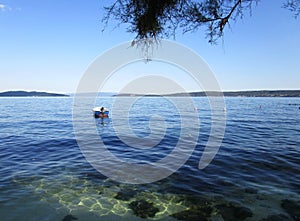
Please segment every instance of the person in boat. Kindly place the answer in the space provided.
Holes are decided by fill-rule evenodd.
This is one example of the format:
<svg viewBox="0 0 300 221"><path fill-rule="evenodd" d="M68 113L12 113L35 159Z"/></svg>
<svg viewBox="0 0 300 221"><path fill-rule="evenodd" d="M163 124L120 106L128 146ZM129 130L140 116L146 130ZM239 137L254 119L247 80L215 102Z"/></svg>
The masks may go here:
<svg viewBox="0 0 300 221"><path fill-rule="evenodd" d="M101 107L100 110L100 114L101 118L105 117L104 113L105 111L104 107Z"/></svg>

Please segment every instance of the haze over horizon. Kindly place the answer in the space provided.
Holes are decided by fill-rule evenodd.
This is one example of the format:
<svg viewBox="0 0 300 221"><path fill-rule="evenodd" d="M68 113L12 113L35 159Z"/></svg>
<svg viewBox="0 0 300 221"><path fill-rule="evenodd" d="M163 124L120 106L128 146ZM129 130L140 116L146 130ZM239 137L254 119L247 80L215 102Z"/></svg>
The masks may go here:
<svg viewBox="0 0 300 221"><path fill-rule="evenodd" d="M100 21L103 16L103 6L109 5L111 1L104 1L92 0L88 2L80 0L70 2L60 1L20 1L0 0L0 24L1 28L0 55L0 76L2 80L0 91L24 90L29 91L42 91L60 93L74 93L82 76L89 65L95 58L111 48L125 41L132 41L135 35L126 33L126 24L114 29L114 23L109 24L105 31L101 32L103 25ZM201 31L184 35L177 33L176 42L190 48L202 57L212 69L223 91L276 90L295 90L300 89L299 59L300 55L300 32L299 28L300 18L295 19L290 11L282 8L283 1L262 1L252 11L252 17L246 11L244 19L230 24L231 29L226 28L224 38L220 40L218 45L210 45ZM110 92L118 92L124 87L124 81L128 83L142 74L164 75L183 85L187 91L199 91L199 87L186 75L176 68L160 64L132 64L121 68L104 86L103 91ZM165 84L160 90L166 90ZM166 91L173 91L172 87Z"/></svg>

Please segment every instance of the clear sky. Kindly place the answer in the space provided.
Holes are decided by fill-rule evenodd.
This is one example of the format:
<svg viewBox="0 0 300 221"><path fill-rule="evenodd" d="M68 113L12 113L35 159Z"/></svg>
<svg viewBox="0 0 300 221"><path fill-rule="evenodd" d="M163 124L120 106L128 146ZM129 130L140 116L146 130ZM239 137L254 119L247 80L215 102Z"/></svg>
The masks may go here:
<svg viewBox="0 0 300 221"><path fill-rule="evenodd" d="M75 0L69 1L45 0L41 1L35 0L0 0L0 74L1 80L0 91L13 90L32 90L70 93L75 92L79 81L87 67L96 57L114 46L134 38L134 34L126 33L126 24L115 29L112 22L102 34L103 25L101 21L103 14L103 6L108 5L112 1L106 0ZM296 20L290 11L282 8L282 0L262 0L252 11L252 17L246 12L244 19L230 24L230 29L226 28L224 38L220 40L218 45L209 45L201 31L183 35L179 32L176 37L176 41L194 50L207 62L213 71L222 89L226 91L233 90L280 89L300 89L300 17ZM106 90L115 90L114 82L110 82L111 87L107 86ZM180 79L179 73L175 73L172 77ZM191 86L190 90L196 89Z"/></svg>

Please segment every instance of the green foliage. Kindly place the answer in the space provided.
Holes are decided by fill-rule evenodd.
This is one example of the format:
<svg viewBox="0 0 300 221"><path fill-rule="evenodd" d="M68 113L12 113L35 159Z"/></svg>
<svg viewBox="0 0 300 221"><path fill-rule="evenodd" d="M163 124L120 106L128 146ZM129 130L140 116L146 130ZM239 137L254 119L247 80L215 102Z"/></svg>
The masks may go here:
<svg viewBox="0 0 300 221"><path fill-rule="evenodd" d="M148 39L167 38L171 36L175 37L175 33L179 30L184 33L197 31L204 26L209 43L213 43L224 34L224 28L230 24L230 22L243 17L245 11L250 12L254 4L256 4L261 0L116 0L112 5L105 7L106 13L103 20L106 26L111 18L116 19L121 24L129 24L127 32L128 31L136 34L136 42L142 42ZM300 14L300 0L288 0L284 6L290 10L297 16Z"/></svg>
<svg viewBox="0 0 300 221"><path fill-rule="evenodd" d="M283 7L288 9L293 13L296 18L299 16L300 12L300 0L288 0L283 6Z"/></svg>

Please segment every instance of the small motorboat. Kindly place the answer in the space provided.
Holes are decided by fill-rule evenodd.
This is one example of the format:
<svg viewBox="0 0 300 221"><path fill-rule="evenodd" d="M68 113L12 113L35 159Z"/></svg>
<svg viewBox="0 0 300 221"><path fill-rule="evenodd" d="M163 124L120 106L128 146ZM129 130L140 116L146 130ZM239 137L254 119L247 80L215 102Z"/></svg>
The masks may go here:
<svg viewBox="0 0 300 221"><path fill-rule="evenodd" d="M101 107L96 107L92 109L93 113L94 113L94 117L97 118L107 118L109 113L109 110L107 108Z"/></svg>

